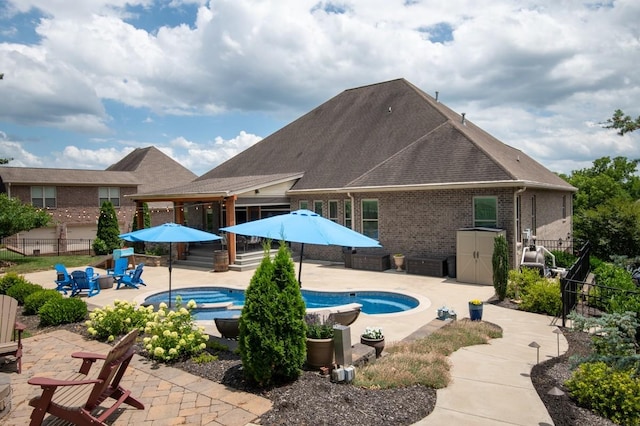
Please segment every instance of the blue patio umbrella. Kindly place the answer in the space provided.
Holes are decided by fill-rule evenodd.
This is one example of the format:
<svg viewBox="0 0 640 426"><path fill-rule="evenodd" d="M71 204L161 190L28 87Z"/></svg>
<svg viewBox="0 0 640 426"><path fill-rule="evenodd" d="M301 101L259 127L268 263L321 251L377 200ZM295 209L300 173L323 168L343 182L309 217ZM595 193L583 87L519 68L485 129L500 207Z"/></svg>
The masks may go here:
<svg viewBox="0 0 640 426"><path fill-rule="evenodd" d="M194 242L220 240L220 236L207 232L174 223L166 223L161 225L149 228L142 229L135 231L119 235L120 238L132 242L146 242L169 243L169 258L168 262L169 276L169 306L171 306L171 286L172 264L172 243L176 242Z"/></svg>
<svg viewBox="0 0 640 426"><path fill-rule="evenodd" d="M303 209L280 215L232 226L221 228L221 230L243 235L261 237L276 240L280 240L302 244L298 279L300 283L304 244L331 245L337 245L347 247L382 247L378 241L325 218L312 211Z"/></svg>

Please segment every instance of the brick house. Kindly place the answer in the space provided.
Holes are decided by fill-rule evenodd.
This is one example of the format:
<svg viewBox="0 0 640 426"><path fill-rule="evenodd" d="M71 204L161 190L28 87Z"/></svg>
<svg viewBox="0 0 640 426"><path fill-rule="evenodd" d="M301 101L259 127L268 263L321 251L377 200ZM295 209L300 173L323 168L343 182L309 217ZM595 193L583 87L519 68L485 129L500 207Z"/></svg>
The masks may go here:
<svg viewBox="0 0 640 426"><path fill-rule="evenodd" d="M527 230L541 240L568 241L572 235L572 194L576 189L521 151L506 145L475 125L465 114L458 114L404 79L390 81L346 90L239 154L186 185L131 196L136 202L169 200L178 203L185 219L193 226L215 232L220 227L303 208L307 208L348 227L379 240L387 253L402 253L409 257L440 258L456 254L456 233L460 228L481 227L504 229L512 253L511 265L518 265L522 247L522 235ZM341 247L324 247L307 245L304 252L309 258L339 261L345 259ZM230 261L236 259L231 246Z"/></svg>
<svg viewBox="0 0 640 426"><path fill-rule="evenodd" d="M141 191L151 191L180 182L190 182L197 176L153 146L135 150L117 163L104 170L60 169L54 168L0 167L0 192L19 199L23 202L47 209L52 218L52 226L21 233L16 237L34 239L94 239L97 231L97 221L102 203L107 200L112 202L116 210L121 232L128 232L132 226L136 205L128 196ZM163 203L150 206L153 211L152 220L160 224L173 218L172 205Z"/></svg>

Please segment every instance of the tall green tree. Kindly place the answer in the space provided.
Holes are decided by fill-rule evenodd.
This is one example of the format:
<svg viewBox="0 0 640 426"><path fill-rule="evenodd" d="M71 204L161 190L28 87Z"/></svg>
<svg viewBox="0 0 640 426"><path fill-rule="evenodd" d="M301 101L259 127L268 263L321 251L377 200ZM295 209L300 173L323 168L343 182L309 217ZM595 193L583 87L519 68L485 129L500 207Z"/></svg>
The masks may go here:
<svg viewBox="0 0 640 426"><path fill-rule="evenodd" d="M51 221L51 216L44 210L32 206L28 204L23 204L19 199L9 197L5 194L0 194L0 239L21 232L41 227L47 226Z"/></svg>
<svg viewBox="0 0 640 426"><path fill-rule="evenodd" d="M574 199L574 239L579 243L589 240L593 246L593 254L603 260L609 260L611 256L621 256L634 257L640 255L640 218L639 214L640 186L640 178L636 175L639 160L630 160L624 157L603 157L593 162L593 167L575 171L564 179L578 189Z"/></svg>
<svg viewBox="0 0 640 426"><path fill-rule="evenodd" d="M614 113L612 117L605 122L605 128L612 128L618 130L618 134L622 136L627 133L635 131L640 129L640 115L635 119L628 115L625 115L623 111L618 108Z"/></svg>
<svg viewBox="0 0 640 426"><path fill-rule="evenodd" d="M255 272L245 293L245 302L240 319L239 328L240 332L238 345L246 377L259 385L264 386L297 378L306 357L306 325L304 321L305 307L296 277L293 263L287 246L282 242L275 258L271 261L269 252L270 242L264 244L265 254L261 263Z"/></svg>
<svg viewBox="0 0 640 426"><path fill-rule="evenodd" d="M119 226L114 206L110 201L105 201L102 205L98 222L96 238L93 245L94 251L95 253L100 255L107 254L121 247L121 240L118 235L120 234Z"/></svg>
<svg viewBox="0 0 640 426"><path fill-rule="evenodd" d="M504 235L498 235L494 240L494 250L492 256L493 278L493 283L497 296L501 302L506 297L509 269L509 259L508 244Z"/></svg>

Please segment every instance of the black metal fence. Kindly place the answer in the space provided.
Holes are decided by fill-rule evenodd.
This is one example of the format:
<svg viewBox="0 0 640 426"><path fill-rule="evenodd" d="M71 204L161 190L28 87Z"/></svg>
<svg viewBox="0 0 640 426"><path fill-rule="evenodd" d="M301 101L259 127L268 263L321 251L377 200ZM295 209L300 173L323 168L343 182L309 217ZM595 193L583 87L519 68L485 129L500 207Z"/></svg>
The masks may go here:
<svg viewBox="0 0 640 426"><path fill-rule="evenodd" d="M583 288L586 280L590 272L590 258L591 246L588 241L580 250L578 260L572 266L564 277L560 279L561 284L562 302L562 327L566 326L567 315L575 308L578 301L583 292Z"/></svg>
<svg viewBox="0 0 640 426"><path fill-rule="evenodd" d="M0 260L9 260L22 257L31 256L49 256L72 255L77 254L92 255L92 239L34 239L26 238L8 237L0 240Z"/></svg>

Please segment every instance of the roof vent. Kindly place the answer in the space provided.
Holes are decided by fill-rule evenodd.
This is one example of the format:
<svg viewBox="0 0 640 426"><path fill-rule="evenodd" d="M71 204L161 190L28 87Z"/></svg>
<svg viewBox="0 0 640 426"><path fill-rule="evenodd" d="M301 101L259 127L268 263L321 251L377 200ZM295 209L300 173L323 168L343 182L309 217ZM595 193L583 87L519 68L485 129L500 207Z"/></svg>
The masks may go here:
<svg viewBox="0 0 640 426"><path fill-rule="evenodd" d="M461 113L461 123L464 125L466 125L466 118L465 120L466 113Z"/></svg>
<svg viewBox="0 0 640 426"><path fill-rule="evenodd" d="M390 105L388 108L388 112L391 113L392 112L392 108Z"/></svg>
<svg viewBox="0 0 640 426"><path fill-rule="evenodd" d="M435 101L438 102L439 96L439 91L436 91L435 94Z"/></svg>

